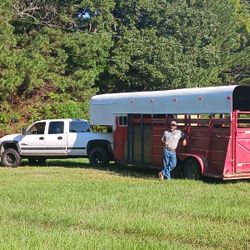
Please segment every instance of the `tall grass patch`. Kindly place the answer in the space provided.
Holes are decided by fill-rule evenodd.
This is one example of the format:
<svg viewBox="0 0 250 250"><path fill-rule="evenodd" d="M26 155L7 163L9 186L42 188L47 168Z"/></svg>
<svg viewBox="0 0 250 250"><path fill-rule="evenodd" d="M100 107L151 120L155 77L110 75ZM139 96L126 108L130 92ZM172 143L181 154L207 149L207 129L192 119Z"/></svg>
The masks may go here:
<svg viewBox="0 0 250 250"><path fill-rule="evenodd" d="M163 248L182 249L191 249L195 248L206 249L247 249L250 245L250 182L217 183L200 181L176 180L168 182L158 182L155 172L136 171L115 166L108 169L93 169L83 162L78 164L83 168L78 168L76 162L72 160L73 168L66 164L63 168L53 162L46 167L35 167L25 166L15 169L0 168L0 195L1 199L0 214L0 249L142 249L159 249Z"/></svg>

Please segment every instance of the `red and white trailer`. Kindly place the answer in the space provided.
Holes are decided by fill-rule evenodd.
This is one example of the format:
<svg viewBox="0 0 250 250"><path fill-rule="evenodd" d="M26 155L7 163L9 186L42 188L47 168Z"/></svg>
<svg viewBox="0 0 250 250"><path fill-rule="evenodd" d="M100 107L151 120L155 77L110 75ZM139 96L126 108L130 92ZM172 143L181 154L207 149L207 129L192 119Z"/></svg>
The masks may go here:
<svg viewBox="0 0 250 250"><path fill-rule="evenodd" d="M135 165L141 165L162 169L162 147L161 138L164 131L168 128L168 124L174 119L178 124L178 128L184 132L187 136L188 142L186 147L179 146L177 153L179 169L184 177L189 178L197 178L201 176L208 176L223 179L233 179L250 178L250 86L237 86L226 86L182 89L159 91L141 92L121 93L97 95L92 98L90 104L90 123L93 125L102 125L112 127L113 131L113 152L114 160L118 162Z"/></svg>

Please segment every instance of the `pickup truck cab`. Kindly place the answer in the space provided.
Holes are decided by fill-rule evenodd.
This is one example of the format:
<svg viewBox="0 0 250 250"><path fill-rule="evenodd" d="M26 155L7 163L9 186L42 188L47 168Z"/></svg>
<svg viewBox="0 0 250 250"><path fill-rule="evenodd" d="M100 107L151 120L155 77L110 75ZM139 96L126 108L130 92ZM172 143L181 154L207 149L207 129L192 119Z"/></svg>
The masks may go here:
<svg viewBox="0 0 250 250"><path fill-rule="evenodd" d="M79 119L54 119L52 120L44 120L38 121L33 124L25 131L21 134L17 134L7 135L1 138L0 139L0 152L2 165L9 167L16 167L20 165L22 158L27 158L32 164L37 162L41 163L45 162L47 158L59 158L82 157L88 157L92 166L106 166L112 158L112 150L113 138L112 133L95 133L91 131L88 121Z"/></svg>

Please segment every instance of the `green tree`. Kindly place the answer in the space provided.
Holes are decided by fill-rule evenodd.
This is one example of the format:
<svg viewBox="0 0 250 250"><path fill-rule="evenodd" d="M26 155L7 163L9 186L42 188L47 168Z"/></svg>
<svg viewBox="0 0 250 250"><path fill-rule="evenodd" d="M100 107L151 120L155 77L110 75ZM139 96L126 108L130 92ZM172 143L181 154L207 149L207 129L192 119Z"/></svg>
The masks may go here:
<svg viewBox="0 0 250 250"><path fill-rule="evenodd" d="M158 0L153 1L145 0L105 0L101 1L87 0L52 0L1 0L0 6L0 129L16 125L33 119L77 116L81 115L87 118L89 98L97 92L131 91L136 90L151 90L242 83L249 83L250 67L250 5L248 0L170 0L166 1Z"/></svg>
<svg viewBox="0 0 250 250"><path fill-rule="evenodd" d="M3 106L2 112L13 113L10 111L16 109L21 115L18 120L32 120L38 118L70 117L82 113L82 116L87 116L87 109L90 96L96 93L95 82L101 72L106 68L106 64L112 42L113 16L111 11L114 6L113 1L108 0L100 2L86 1L51 1L35 0L27 1L17 0L1 2L1 21L1 32L4 36L1 42L1 79L0 85L2 91L0 97L8 102ZM87 6L95 13L90 20L82 20L77 17L78 10ZM5 122L10 120L9 115L4 117ZM74 108L78 112L71 112Z"/></svg>
<svg viewBox="0 0 250 250"><path fill-rule="evenodd" d="M138 1L130 0L118 1L114 12L119 24L115 38L115 42L112 49L110 62L97 86L103 91L119 91L165 89L184 87L191 87L224 84L225 73L231 66L235 57L239 56L242 49L242 42L240 34L240 26L237 6L232 1L226 0L218 0L212 1L196 0L154 1L142 0Z"/></svg>
<svg viewBox="0 0 250 250"><path fill-rule="evenodd" d="M16 15L21 18L14 23L18 37L18 44L22 49L22 54L20 64L23 80L18 92L30 93L33 89L48 83L56 87L58 91L74 93L75 96L80 92L92 88L96 79L105 67L107 57L109 57L109 49L112 44L112 37L109 29L110 15L107 14L107 22L101 22L105 13L110 13L109 9L111 5L107 4L106 9L102 6L96 6L90 5L91 3L84 1L80 4L75 4L73 0L70 4L66 1L54 1L43 4L43 0L34 0L29 2L29 4L17 0L16 7L17 11ZM102 7L102 11L95 17L87 22L77 19L78 8L89 5L93 12ZM93 27L90 30L89 26Z"/></svg>
<svg viewBox="0 0 250 250"><path fill-rule="evenodd" d="M231 66L229 70L224 75L228 76L224 79L232 83L250 84L250 5L249 1L232 0L232 1L235 5L237 13L238 28L238 32L240 37L241 42L241 46L237 53L236 52L232 58L232 60Z"/></svg>
<svg viewBox="0 0 250 250"><path fill-rule="evenodd" d="M16 40L14 34L14 28L10 25L10 21L12 16L11 12L12 0L4 0L0 2L0 101L3 103L22 81L16 72L16 60L17 60L15 52L15 48Z"/></svg>

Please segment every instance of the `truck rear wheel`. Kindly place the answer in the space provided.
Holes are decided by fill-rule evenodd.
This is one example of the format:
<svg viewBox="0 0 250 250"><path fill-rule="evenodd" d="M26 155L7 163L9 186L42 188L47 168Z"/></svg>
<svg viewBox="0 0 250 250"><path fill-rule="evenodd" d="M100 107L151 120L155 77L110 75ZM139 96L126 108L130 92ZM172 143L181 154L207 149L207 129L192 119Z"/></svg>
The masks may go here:
<svg viewBox="0 0 250 250"><path fill-rule="evenodd" d="M108 151L101 147L95 147L90 151L89 156L90 164L95 167L104 167L108 165L109 161L109 156Z"/></svg>
<svg viewBox="0 0 250 250"><path fill-rule="evenodd" d="M201 174L200 165L197 160L196 160L192 158L188 159L184 164L184 168L183 171L184 177L188 179L192 179L196 180L201 178Z"/></svg>
<svg viewBox="0 0 250 250"><path fill-rule="evenodd" d="M5 150L2 155L1 160L2 165L8 167L18 167L21 163L21 157L17 151L18 150L16 150L12 148L9 148Z"/></svg>

